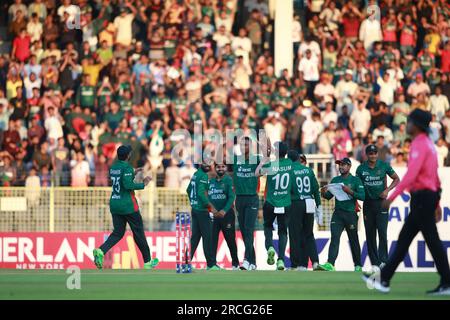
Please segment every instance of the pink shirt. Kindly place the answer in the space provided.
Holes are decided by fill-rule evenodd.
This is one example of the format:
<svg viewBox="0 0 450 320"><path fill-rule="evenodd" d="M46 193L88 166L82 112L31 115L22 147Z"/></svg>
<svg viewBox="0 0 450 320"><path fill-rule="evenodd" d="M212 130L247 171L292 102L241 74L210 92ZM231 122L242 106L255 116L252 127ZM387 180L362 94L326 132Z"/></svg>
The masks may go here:
<svg viewBox="0 0 450 320"><path fill-rule="evenodd" d="M408 163L408 169L405 175L392 194L388 199L392 201L405 190L412 192L427 189L425 190L438 191L441 185L438 173L438 163L437 154L433 143L425 133L421 133L412 141L409 160Z"/></svg>

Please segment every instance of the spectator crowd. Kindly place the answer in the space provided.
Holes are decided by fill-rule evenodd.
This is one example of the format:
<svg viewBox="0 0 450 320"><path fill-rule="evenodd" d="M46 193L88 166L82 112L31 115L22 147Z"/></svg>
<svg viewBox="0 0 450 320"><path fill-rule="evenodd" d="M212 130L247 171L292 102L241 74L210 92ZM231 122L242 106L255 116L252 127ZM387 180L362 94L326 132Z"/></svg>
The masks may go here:
<svg viewBox="0 0 450 320"><path fill-rule="evenodd" d="M427 110L433 114L430 135L436 145L440 166L450 166L449 150L450 142L450 4L445 0L294 1L295 13L292 35L294 72L275 73L273 53L274 15L267 0L33 0L15 0L7 6L0 25L6 35L2 40L3 52L7 42L11 46L0 58L0 184L7 186L39 185L86 186L108 186L107 172L119 144L130 144L133 148L131 163L158 174L158 184L174 188L185 187L195 169L191 161L178 161L171 157L171 150L183 137L174 133L178 128L193 131L195 123L201 123L204 130L265 129L271 141L287 141L291 147L305 154L333 154L336 158L349 157L359 162L364 160L364 147L372 142L378 146L381 159L398 168L407 164L411 141L406 132L407 115L416 108Z"/></svg>

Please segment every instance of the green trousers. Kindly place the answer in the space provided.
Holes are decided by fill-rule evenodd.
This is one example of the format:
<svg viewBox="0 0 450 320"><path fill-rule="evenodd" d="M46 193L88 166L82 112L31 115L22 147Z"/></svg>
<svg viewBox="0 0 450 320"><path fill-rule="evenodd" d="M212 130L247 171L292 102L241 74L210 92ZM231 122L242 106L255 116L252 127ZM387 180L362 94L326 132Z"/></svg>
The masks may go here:
<svg viewBox="0 0 450 320"><path fill-rule="evenodd" d="M223 218L213 218L212 241L212 255L214 260L214 264L218 263L216 259L218 245L218 241L220 232L222 232L225 240L230 251L233 266L239 267L239 261L237 251L236 239L235 234L235 214L233 209L230 209Z"/></svg>
<svg viewBox="0 0 450 320"><path fill-rule="evenodd" d="M208 267L214 266L214 260L212 253L212 231L213 221L209 215L209 213L205 211L200 211L192 210L192 219L191 226L192 224L191 247L191 259L192 259L199 243L201 238L202 240L204 253Z"/></svg>
<svg viewBox="0 0 450 320"><path fill-rule="evenodd" d="M372 265L376 265L378 266L382 263L387 263L388 257L387 231L388 223L388 210L381 207L382 199L376 200L367 199L369 200L364 201L363 209L365 230L368 253ZM377 248L377 232L378 234L378 239L379 243Z"/></svg>
<svg viewBox="0 0 450 320"><path fill-rule="evenodd" d="M245 247L245 251L244 258L251 264L256 264L256 258L254 246L254 233L256 221L258 213L259 205L259 199L258 195L252 195L248 196L244 195L237 195L235 202L236 207L238 216L239 227L241 232Z"/></svg>
<svg viewBox="0 0 450 320"><path fill-rule="evenodd" d="M310 213L306 213L306 204L305 200L296 200L292 202L288 216L288 225L289 235L290 253L291 267L295 268L299 266L308 267L308 259L311 259L312 263L319 261L315 238L313 233L314 219L314 214Z"/></svg>
<svg viewBox="0 0 450 320"><path fill-rule="evenodd" d="M348 212L339 210L335 210L332 217L330 226L331 232L331 242L329 247L328 262L334 265L338 255L341 235L345 228L349 239L350 245L353 261L355 266L361 266L361 249L360 247L357 229L358 220L358 216L356 212Z"/></svg>

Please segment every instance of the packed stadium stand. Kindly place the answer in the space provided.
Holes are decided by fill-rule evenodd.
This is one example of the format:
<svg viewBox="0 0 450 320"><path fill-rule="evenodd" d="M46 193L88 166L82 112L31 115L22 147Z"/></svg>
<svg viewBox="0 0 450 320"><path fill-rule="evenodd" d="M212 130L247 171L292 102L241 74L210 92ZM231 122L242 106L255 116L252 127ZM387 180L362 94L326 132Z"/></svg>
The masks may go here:
<svg viewBox="0 0 450 320"><path fill-rule="evenodd" d="M157 186L184 189L195 169L190 161L178 161L171 156L172 147L180 141L180 136L171 133L178 129L193 130L195 123L201 123L205 129L265 129L272 142L284 140L293 148L308 155L332 155L336 158L351 157L357 163L364 160L364 147L371 142L378 146L381 159L396 167L406 166L410 143L405 128L406 117L415 107L431 111L433 115L430 134L436 145L440 166L450 166L448 149L450 142L450 6L446 0L294 1L294 23L291 31L294 52L293 75L286 70L278 74L274 67L274 14L269 0L91 0L34 0L2 1L0 16L0 182L2 186L108 186L107 170L119 144L131 144L134 149L131 163L157 175ZM377 5L380 11L372 14L368 7Z"/></svg>

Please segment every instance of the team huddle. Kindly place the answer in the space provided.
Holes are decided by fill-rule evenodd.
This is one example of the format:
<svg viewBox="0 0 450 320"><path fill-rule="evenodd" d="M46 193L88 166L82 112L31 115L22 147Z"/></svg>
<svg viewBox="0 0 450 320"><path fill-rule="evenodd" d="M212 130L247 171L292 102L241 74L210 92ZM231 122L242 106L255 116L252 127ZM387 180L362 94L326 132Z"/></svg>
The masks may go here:
<svg viewBox="0 0 450 320"><path fill-rule="evenodd" d="M377 147L373 145L366 146L367 160L358 167L355 176L350 174L351 160L346 158L336 160L340 175L333 178L330 184L320 188L314 173L306 164L306 157L290 149L283 141L274 144L275 156L270 157L271 150L270 143L258 143L265 154L250 153L251 141L249 137L244 137L240 145L241 155L233 157L233 163L228 165L214 161L210 158L205 159L190 181L187 190L192 210L191 260L201 239L207 263L207 270L221 270L215 261L219 235L221 230L231 253L233 270L253 270L257 269L254 245L254 231L259 208L259 177L266 176L265 199L263 207L265 246L267 253L267 264L276 266L277 270L285 270L284 258L288 239L290 243L290 258L292 270L307 271L310 259L313 270L333 271L338 254L341 234L345 230L349 238L355 271L361 271L361 251L357 229L359 207L358 200L363 202L363 213L368 252L372 265L372 272L361 276L368 286L384 293L390 292L390 282L399 264L403 260L414 237L421 232L436 264L437 270L441 278L438 287L426 293L433 295L450 295L450 271L447 254L440 239L436 225L443 217L440 202L442 189L439 177L436 151L428 135L432 117L430 113L416 108L408 117L407 132L413 138L411 146L411 159L408 164L408 169L402 181L389 165L379 160ZM160 262L151 256L134 191L144 188L151 180L150 176L135 178L140 169L134 170L128 162L132 149L128 146L120 146L117 151L117 160L110 169L112 188L110 203L114 230L105 242L93 251L94 262L97 268L102 269L105 254L123 237L128 223L131 227L134 239L144 259L144 268L153 270ZM396 247L388 260L387 241L388 207L404 190L411 193L410 212L400 232ZM331 239L326 263L320 264L313 232L314 218L320 226L322 219L321 196L326 199L335 198L335 206L330 225ZM245 247L244 262L239 264L235 235L235 208ZM275 220L278 233L278 254L274 247L273 233ZM387 186L388 175L393 181ZM232 174L227 176L228 166ZM377 233L380 242L377 247Z"/></svg>
<svg viewBox="0 0 450 320"><path fill-rule="evenodd" d="M331 179L331 184L338 185L347 196L343 199L335 198L335 208L331 222L331 240L327 263L320 264L313 231L314 219L321 226L323 218L321 198L330 199L335 196L326 187L320 188L313 170L306 165L306 157L293 150L288 150L288 146L282 142L275 143L275 155L271 160L269 152L263 156L250 153L251 143L250 138L244 138L241 144L241 156L234 156L234 162L228 166L206 158L192 178L187 190L192 209L192 218L191 259L194 255L201 237L208 270L221 270L216 261L217 246L220 231L222 231L231 254L233 270L253 270L257 269L254 245L254 231L259 208L259 199L258 195L259 177L266 176L265 197L263 208L265 247L267 251L267 264L276 266L276 270L285 270L285 252L289 239L291 270L307 271L310 259L313 270L333 271L339 248L341 234L345 228L350 242L355 271L361 271L361 250L358 237L357 227L359 206L357 200L364 201L364 218L369 256L374 269L382 267L387 262L387 232L388 214L386 209L382 209L382 202L399 181L398 176L389 165L377 159L378 153L376 146L370 145L366 150L368 160L359 166L354 177L350 173L351 161L347 158L337 160L340 175ZM245 248L244 261L239 265L235 235L235 223L236 213ZM274 249L273 234L275 220L277 225L278 239L278 251ZM387 187L387 175L393 179L392 183ZM378 232L379 246L375 240Z"/></svg>

